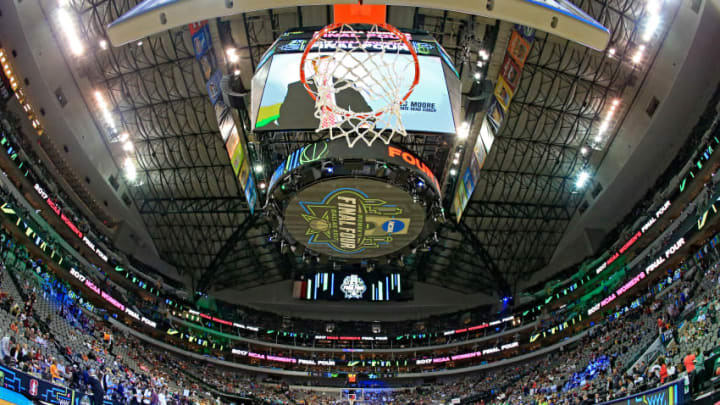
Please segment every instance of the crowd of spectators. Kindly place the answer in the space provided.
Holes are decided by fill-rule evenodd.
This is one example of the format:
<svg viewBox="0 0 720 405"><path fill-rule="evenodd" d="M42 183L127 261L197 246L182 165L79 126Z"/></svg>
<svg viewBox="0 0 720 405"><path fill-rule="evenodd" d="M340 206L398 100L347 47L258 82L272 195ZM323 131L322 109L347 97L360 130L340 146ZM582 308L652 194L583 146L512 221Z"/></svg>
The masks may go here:
<svg viewBox="0 0 720 405"><path fill-rule="evenodd" d="M698 267L676 279L670 274L660 289L654 284L635 298L636 305L616 308L617 312L593 327L579 340L552 353L502 367L490 368L464 376L411 384L403 390L357 390L357 397L351 401L347 390L323 391L306 390L294 387L293 381L273 380L163 350L112 327L103 314L74 292L68 285L42 269L42 263L30 258L26 249L8 238L1 246L0 283L0 360L5 365L91 395L96 404L104 397L121 403L158 405L220 400L252 403L337 405L352 402L367 404L444 404L456 399L475 404L592 404L633 394L679 378L684 378L689 389L696 393L711 376L720 374L720 274L717 254L707 256ZM461 313L420 322L399 323L384 333L399 333L409 330L423 332L432 324L438 331L464 324L489 320L484 310L476 313ZM278 316L268 320L264 311L228 309L239 321L292 329L293 322ZM372 328L371 324L339 324L333 333ZM299 319L305 329L320 330L326 326L326 322ZM646 356L645 352L655 340L663 341L655 356ZM447 343L447 337L438 337L431 343ZM113 286L103 283L110 292ZM6 199L11 197L0 189Z"/></svg>
<svg viewBox="0 0 720 405"><path fill-rule="evenodd" d="M717 266L712 266L705 272L693 272L660 291L649 288L641 305L590 329L582 339L560 351L524 362L474 373L465 377L434 381L430 386L414 386L406 390L358 391L364 404L425 404L446 403L455 398L476 403L525 404L591 404L635 393L679 377L687 376L689 385L703 368L703 354L709 354L706 336L714 343L720 331L717 324L720 292ZM32 261L23 255L23 248L6 244L3 253L4 262L13 264L3 269L0 314L10 324L0 341L0 353L5 364L81 391L100 393L121 402L159 404L195 401L211 388L214 395L231 395L256 401L279 404L348 404L347 393L306 391L292 388L287 383L265 382L263 378L195 359L191 359L153 347L110 327L62 283L51 277L38 277ZM677 336L658 359L652 363L629 364L649 346L646 337L654 339L668 332ZM42 330L55 322L56 317L74 328L66 339L59 338L51 329ZM55 313L42 320L37 309L51 305ZM68 340L81 342L76 350L65 344ZM695 311L695 315L687 321L680 321L683 315ZM14 282L21 288L13 292Z"/></svg>
<svg viewBox="0 0 720 405"><path fill-rule="evenodd" d="M2 244L3 271L0 307L9 327L0 341L0 356L5 364L54 382L123 402L157 404L190 402L207 389L267 403L309 403L336 404L348 402L345 396L290 389L287 384L267 383L253 376L198 360L183 358L146 345L111 328L93 313L93 307L48 272L43 272L38 261L32 260L24 247L9 239ZM445 403L454 398L503 403L536 404L546 401L559 404L594 403L640 391L680 376L687 376L689 385L697 388L700 372L705 372L704 355L717 346L718 328L716 312L720 309L717 266L709 266L698 283L694 277L666 282L672 286L661 291L649 289L641 305L592 329L580 342L563 351L517 365L480 372L465 378L434 382L431 388L421 386L401 391L362 392L364 403ZM648 346L642 338L670 331L676 336L666 353L652 365L640 363L630 369L624 361ZM689 321L678 323L680 316L694 310L698 312ZM63 323L72 328L58 336ZM16 281L21 292L12 293L12 286ZM53 312L41 311L50 306ZM18 276L15 282L11 274Z"/></svg>

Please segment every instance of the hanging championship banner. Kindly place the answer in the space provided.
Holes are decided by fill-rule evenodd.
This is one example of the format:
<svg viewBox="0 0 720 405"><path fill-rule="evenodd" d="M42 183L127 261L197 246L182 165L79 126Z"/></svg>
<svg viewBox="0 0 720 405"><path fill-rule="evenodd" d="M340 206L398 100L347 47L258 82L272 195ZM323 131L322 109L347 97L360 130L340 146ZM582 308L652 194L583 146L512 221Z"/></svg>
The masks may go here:
<svg viewBox="0 0 720 405"><path fill-rule="evenodd" d="M241 138L229 107L225 105L222 99L222 92L221 87L222 73L218 66L216 58L212 48L212 38L209 26L205 21L188 25L196 58L200 64L203 76L206 81L206 88L210 102L214 107L220 134L225 145L235 175L238 179L249 206L251 214L253 215L257 198L257 193L254 181L249 170L250 165L245 140Z"/></svg>
<svg viewBox="0 0 720 405"><path fill-rule="evenodd" d="M508 115L511 102L519 85L523 68L529 55L534 36L534 29L517 25L513 29L500 70L496 83L494 94L482 123L468 164L457 182L451 209L459 223L466 207L479 180L480 171L490 151L495 137L501 129L504 119Z"/></svg>

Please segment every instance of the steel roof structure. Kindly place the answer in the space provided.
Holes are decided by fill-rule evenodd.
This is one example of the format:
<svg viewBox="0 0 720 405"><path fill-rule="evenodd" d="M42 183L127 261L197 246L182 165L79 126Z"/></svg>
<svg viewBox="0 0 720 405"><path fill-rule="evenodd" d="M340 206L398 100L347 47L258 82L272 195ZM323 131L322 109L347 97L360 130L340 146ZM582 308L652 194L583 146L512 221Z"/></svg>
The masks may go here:
<svg viewBox="0 0 720 405"><path fill-rule="evenodd" d="M465 292L485 292L495 295L514 293L520 282L547 264L584 195L574 185L579 170L595 170L613 138L609 135L595 141L601 117L613 98L632 99L629 86L641 79L648 66L637 67L629 60L637 45L644 2L629 0L575 0L577 5L613 32L609 49L601 53L538 31L508 115L482 171L478 186L459 225L451 218L440 226L436 243L402 259L379 263L376 268L401 266L415 279ZM83 68L93 86L106 90L110 108L134 144L139 176L131 194L161 257L192 278L196 289L251 287L292 277L293 271L332 264L310 264L291 252L281 252L280 244L267 242L273 230L261 212L251 215L229 161L207 93L199 62L195 59L187 26L146 38L140 42L93 53ZM490 65L482 72L494 80L497 76L511 30L512 24L442 10L389 6L388 21L399 28L427 30L446 48L462 75L464 102L479 84L472 78L481 46L491 50ZM224 61L226 47L238 49L242 81L247 85L263 52L287 29L300 26L320 26L331 22L331 7L314 6L252 12L210 22L216 59ZM108 24L137 4L136 0L77 0L70 2L79 19L81 34L86 44L98 47ZM260 135L247 132L253 162L262 165L267 176L291 150L315 138L315 133L272 133ZM404 145L434 163L433 172L453 183L446 163L456 142L453 136L428 135L407 137ZM249 128L247 111L239 110L237 120ZM453 187L445 190L450 204Z"/></svg>

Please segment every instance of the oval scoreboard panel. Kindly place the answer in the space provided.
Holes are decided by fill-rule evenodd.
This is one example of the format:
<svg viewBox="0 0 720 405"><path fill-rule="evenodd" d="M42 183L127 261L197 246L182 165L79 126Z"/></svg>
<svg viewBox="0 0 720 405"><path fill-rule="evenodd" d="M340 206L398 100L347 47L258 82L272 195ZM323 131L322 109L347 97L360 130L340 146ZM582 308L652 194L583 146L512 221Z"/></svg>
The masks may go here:
<svg viewBox="0 0 720 405"><path fill-rule="evenodd" d="M414 201L411 195L401 188L383 181L366 178L352 178L337 177L326 179L309 185L292 197L285 210L284 224L289 234L297 241L313 251L335 257L351 259L363 259L386 255L397 251L407 246L418 238L425 224L426 212L422 205Z"/></svg>

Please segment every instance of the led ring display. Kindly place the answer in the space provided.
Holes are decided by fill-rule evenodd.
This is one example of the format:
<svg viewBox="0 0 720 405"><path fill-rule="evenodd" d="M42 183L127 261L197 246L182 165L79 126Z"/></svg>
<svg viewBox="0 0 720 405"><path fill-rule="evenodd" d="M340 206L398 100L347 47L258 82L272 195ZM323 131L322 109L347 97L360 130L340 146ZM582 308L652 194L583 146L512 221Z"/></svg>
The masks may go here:
<svg viewBox="0 0 720 405"><path fill-rule="evenodd" d="M398 251L427 236L434 222L426 219L442 215L440 184L431 169L418 157L411 152L395 145L375 144L368 146L361 144L351 148L344 140L334 141L323 140L300 148L291 153L274 172L269 183L267 208L277 220L279 231L293 243L300 243L313 252L343 259L364 259L387 255Z"/></svg>

